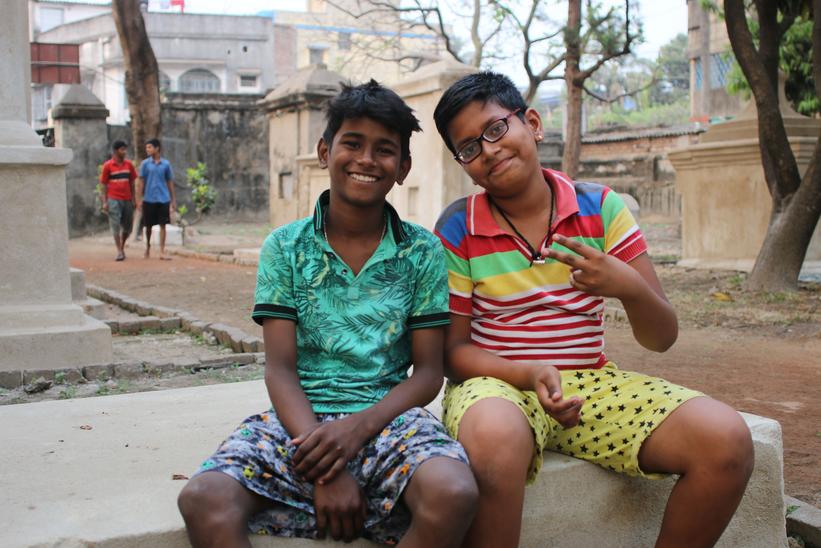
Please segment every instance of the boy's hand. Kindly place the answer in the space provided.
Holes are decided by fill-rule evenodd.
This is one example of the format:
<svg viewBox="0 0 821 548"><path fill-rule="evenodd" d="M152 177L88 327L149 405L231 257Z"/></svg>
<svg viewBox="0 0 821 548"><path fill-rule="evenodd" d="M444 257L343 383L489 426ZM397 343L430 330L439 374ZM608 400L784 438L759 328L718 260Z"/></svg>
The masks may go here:
<svg viewBox="0 0 821 548"><path fill-rule="evenodd" d="M311 430L293 439L291 443L298 447L292 459L295 471L309 481L315 481L320 485L331 481L361 449L365 442L362 438L362 430L355 414L344 418L320 424Z"/></svg>
<svg viewBox="0 0 821 548"><path fill-rule="evenodd" d="M532 375L533 389L545 411L565 428L571 428L578 424L584 399L575 396L568 399L563 399L561 387L561 378L558 370L552 366L546 365L535 367Z"/></svg>
<svg viewBox="0 0 821 548"><path fill-rule="evenodd" d="M315 483L314 490L314 502L318 532L323 539L328 531L334 540L342 540L350 542L359 537L363 528L366 515L366 502L360 486L347 470L343 470L332 480L324 484Z"/></svg>
<svg viewBox="0 0 821 548"><path fill-rule="evenodd" d="M555 234L553 240L577 254L562 252L546 247L541 250L543 256L555 259L571 267L570 284L575 288L591 295L624 299L634 295L636 287L644 282L639 273L628 265L616 258L575 240L561 235Z"/></svg>

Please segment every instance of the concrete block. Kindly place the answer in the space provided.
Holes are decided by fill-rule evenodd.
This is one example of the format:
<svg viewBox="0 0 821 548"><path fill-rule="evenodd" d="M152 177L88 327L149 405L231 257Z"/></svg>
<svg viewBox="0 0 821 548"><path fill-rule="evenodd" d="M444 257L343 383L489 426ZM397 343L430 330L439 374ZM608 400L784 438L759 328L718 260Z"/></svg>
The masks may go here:
<svg viewBox="0 0 821 548"><path fill-rule="evenodd" d="M247 352L254 353L259 351L262 347L262 339L256 337L250 336L246 336L241 340L242 346L242 352Z"/></svg>
<svg viewBox="0 0 821 548"><path fill-rule="evenodd" d="M197 320L189 323L187 330L193 335L198 336L203 334L203 332L210 328L210 323ZM185 320L182 321L185 322Z"/></svg>
<svg viewBox="0 0 821 548"><path fill-rule="evenodd" d="M17 371L0 371L0 388L12 389L17 388L23 385L23 372L19 370Z"/></svg>
<svg viewBox="0 0 821 548"><path fill-rule="evenodd" d="M102 320L109 328L110 329L112 334L120 333L119 332L119 321L117 320Z"/></svg>
<svg viewBox="0 0 821 548"><path fill-rule="evenodd" d="M0 330L0 370L28 370L44 368L55 369L70 367L76 367L108 361L112 360L111 330L103 323L80 312L79 323L69 325L37 328L28 328L11 331Z"/></svg>
<svg viewBox="0 0 821 548"><path fill-rule="evenodd" d="M54 377L56 370L52 369L38 369L34 370L23 370L23 384L28 384L32 382L41 377L49 381L54 381Z"/></svg>
<svg viewBox="0 0 821 548"><path fill-rule="evenodd" d="M114 377L120 379L132 379L142 377L145 373L144 367L142 363L120 363L118 364L114 364Z"/></svg>
<svg viewBox="0 0 821 548"><path fill-rule="evenodd" d="M245 365L255 363L255 355L252 353L237 353L229 357L233 359L233 362L238 364Z"/></svg>
<svg viewBox="0 0 821 548"><path fill-rule="evenodd" d="M105 304L97 299L91 298L84 299L86 300L75 302L82 307L85 314L94 318L101 320L105 319Z"/></svg>
<svg viewBox="0 0 821 548"><path fill-rule="evenodd" d="M201 366L200 360L195 358L179 358L174 360L173 366L173 370L180 373L185 372L189 373L194 371L196 367Z"/></svg>
<svg viewBox="0 0 821 548"><path fill-rule="evenodd" d="M232 366L233 364L237 363L232 354L228 356L210 358L202 358L199 360L200 364L194 367L194 371L197 371L205 369L218 369Z"/></svg>
<svg viewBox="0 0 821 548"><path fill-rule="evenodd" d="M214 323L209 326L208 329L216 338L219 344L226 346L230 346L230 338L229 334L232 329L231 327L221 323Z"/></svg>
<svg viewBox="0 0 821 548"><path fill-rule="evenodd" d="M10 546L96 546L184 548L188 545L182 520L176 508L176 498L185 482L172 480L172 474L189 474L241 420L270 406L262 380L182 389L6 406L0 407L0 450L0 462L15 462L15 466L0 467L0 481L5 496L0 499L0 515L4 516L3 544ZM549 453L537 483L527 489L521 546L527 548L597 546L605 547L646 547L654 544L664 506L675 479L655 481L624 477L572 458ZM751 483L738 511L717 546L727 548L772 548L786 546L782 491L780 429L774 421L745 414L756 446L756 464ZM255 548L328 548L338 543L251 536ZM49 470L49 482L31 482L44 470ZM359 548L375 546L360 539L348 546ZM77 425L90 425L92 429L81 430ZM94 465L89 467L89 455L94 455Z"/></svg>
<svg viewBox="0 0 821 548"><path fill-rule="evenodd" d="M55 370L54 375L55 384L75 384L87 381L86 380L83 375L81 369L77 368L69 368L65 369Z"/></svg>
<svg viewBox="0 0 821 548"><path fill-rule="evenodd" d="M229 347L236 353L240 353L244 351L243 350L242 340L248 336L242 331L238 329L234 328L229 328L226 333L227 345Z"/></svg>
<svg viewBox="0 0 821 548"><path fill-rule="evenodd" d="M219 254L218 257L218 261L222 263L231 264L235 263L234 262L234 257L233 255L225 254Z"/></svg>
<svg viewBox="0 0 821 548"><path fill-rule="evenodd" d="M85 378L90 381L100 380L103 381L111 379L114 375L114 369L112 364L100 364L87 366L82 368L82 373Z"/></svg>
<svg viewBox="0 0 821 548"><path fill-rule="evenodd" d="M786 526L788 534L799 536L805 542L806 548L821 548L821 509L815 507L809 504L794 498L787 496L784 501L787 507Z"/></svg>
<svg viewBox="0 0 821 548"><path fill-rule="evenodd" d="M177 316L180 311L169 307L159 306L152 306L152 315L162 318L165 318Z"/></svg>
<svg viewBox="0 0 821 548"><path fill-rule="evenodd" d="M137 300L134 304L135 310L134 310L138 315L143 316L152 316L153 305L144 301Z"/></svg>
<svg viewBox="0 0 821 548"><path fill-rule="evenodd" d="M183 246L183 230L179 226L168 224L166 227L166 246ZM159 253L160 229L159 225L154 225L152 228L152 234L151 239L152 243L152 247L156 250L155 253Z"/></svg>
<svg viewBox="0 0 821 548"><path fill-rule="evenodd" d="M84 271L76 268L69 267L70 277L72 301L77 302L84 301L87 295L86 291L85 276Z"/></svg>
<svg viewBox="0 0 821 548"><path fill-rule="evenodd" d="M144 330L159 330L161 327L161 321L159 317L153 316L145 316L140 319L141 328Z"/></svg>
<svg viewBox="0 0 821 548"><path fill-rule="evenodd" d="M139 301L123 295L120 299L120 303L117 305L128 311L132 312L137 313L137 306Z"/></svg>
<svg viewBox="0 0 821 548"><path fill-rule="evenodd" d="M254 352L255 362L259 364L264 364L265 362L265 353L263 352L256 352L255 354Z"/></svg>
<svg viewBox="0 0 821 548"><path fill-rule="evenodd" d="M176 371L176 364L172 362L143 362L144 373L147 375L158 377L164 374Z"/></svg>
<svg viewBox="0 0 821 548"><path fill-rule="evenodd" d="M143 329L143 325L141 320L120 320L119 323L118 333L125 335L131 334L135 334L139 333Z"/></svg>
<svg viewBox="0 0 821 548"><path fill-rule="evenodd" d="M170 331L177 330L181 328L181 322L180 318L176 317L165 317L160 319L160 329L164 331Z"/></svg>
<svg viewBox="0 0 821 548"><path fill-rule="evenodd" d="M235 264L254 266L259 263L260 248L241 248L233 250L233 256Z"/></svg>

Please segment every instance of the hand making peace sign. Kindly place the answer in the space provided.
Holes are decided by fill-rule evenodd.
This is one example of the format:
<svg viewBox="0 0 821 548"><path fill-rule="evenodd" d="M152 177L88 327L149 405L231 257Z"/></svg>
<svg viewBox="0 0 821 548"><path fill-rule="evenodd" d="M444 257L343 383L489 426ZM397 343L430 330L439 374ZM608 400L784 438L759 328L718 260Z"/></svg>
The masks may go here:
<svg viewBox="0 0 821 548"><path fill-rule="evenodd" d="M570 283L573 287L592 295L606 297L614 297L624 300L636 296L644 282L640 273L630 266L617 258L592 247L562 235L556 234L552 240L575 253L569 253L545 247L541 251L544 257L551 258L566 264L571 268Z"/></svg>

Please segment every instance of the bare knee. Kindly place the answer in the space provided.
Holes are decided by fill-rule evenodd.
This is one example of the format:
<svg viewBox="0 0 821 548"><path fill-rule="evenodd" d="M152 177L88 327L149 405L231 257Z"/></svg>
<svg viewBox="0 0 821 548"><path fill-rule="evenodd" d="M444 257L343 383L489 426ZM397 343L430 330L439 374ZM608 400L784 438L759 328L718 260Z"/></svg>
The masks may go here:
<svg viewBox="0 0 821 548"><path fill-rule="evenodd" d="M471 462L471 466L481 485L485 486L489 483L502 485L519 482L510 482L519 475L523 484L532 459L535 440L529 424L523 413L513 403L497 398L489 398L474 405L465 414L461 423L458 438L465 448Z"/></svg>
<svg viewBox="0 0 821 548"><path fill-rule="evenodd" d="M244 527L249 515L249 509L238 498L236 490L244 490L240 484L228 476L214 472L200 475L190 480L180 493L178 497L178 507L188 528L194 528L200 530L223 530Z"/></svg>
<svg viewBox="0 0 821 548"><path fill-rule="evenodd" d="M711 462L715 471L737 479L745 484L751 475L754 467L754 450L750 431L742 417L735 411L728 409L727 415L717 422L713 435L716 439L717 443L712 444L712 448L708 450L707 460Z"/></svg>
<svg viewBox="0 0 821 548"><path fill-rule="evenodd" d="M454 466L449 466L445 477L428 476L418 487L417 491L420 495L418 503L412 505L413 520L417 524L435 530L444 530L450 528L455 524L460 523L466 526L472 521L478 507L479 490L473 475L468 467L464 465L459 465L454 461Z"/></svg>

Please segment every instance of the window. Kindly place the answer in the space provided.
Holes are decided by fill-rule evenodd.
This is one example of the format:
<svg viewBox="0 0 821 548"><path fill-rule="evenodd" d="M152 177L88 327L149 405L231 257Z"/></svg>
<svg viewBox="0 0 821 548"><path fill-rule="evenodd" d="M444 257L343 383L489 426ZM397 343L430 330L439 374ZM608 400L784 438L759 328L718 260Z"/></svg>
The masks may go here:
<svg viewBox="0 0 821 548"><path fill-rule="evenodd" d="M408 195L408 216L416 216L418 213L419 187L409 187L407 197Z"/></svg>
<svg viewBox="0 0 821 548"><path fill-rule="evenodd" d="M695 81L694 86L696 90L701 90L703 81L703 75L701 59L697 57L694 61L695 69L694 67L695 77Z"/></svg>
<svg viewBox="0 0 821 548"><path fill-rule="evenodd" d="M327 48L323 46L309 46L309 65L318 65L324 63L324 53Z"/></svg>
<svg viewBox="0 0 821 548"><path fill-rule="evenodd" d="M179 91L185 93L219 93L221 89L219 78L211 72L205 69L192 69L183 74L180 78L179 83Z"/></svg>
<svg viewBox="0 0 821 548"><path fill-rule="evenodd" d="M257 88L257 84L258 78L256 75L240 75L240 88Z"/></svg>
<svg viewBox="0 0 821 548"><path fill-rule="evenodd" d="M284 172L279 175L279 198L285 200L293 200L294 196L294 180L293 176L291 172Z"/></svg>
<svg viewBox="0 0 821 548"><path fill-rule="evenodd" d="M171 81L167 74L166 74L160 70L159 77L159 88L161 93L163 93L171 91Z"/></svg>
<svg viewBox="0 0 821 548"><path fill-rule="evenodd" d="M729 72L732 65L732 57L726 53L713 53L710 58L710 89L717 89L722 88L726 85L728 72Z"/></svg>
<svg viewBox="0 0 821 548"><path fill-rule="evenodd" d="M341 50L350 50L352 42L351 37L351 32L338 32L338 48Z"/></svg>

